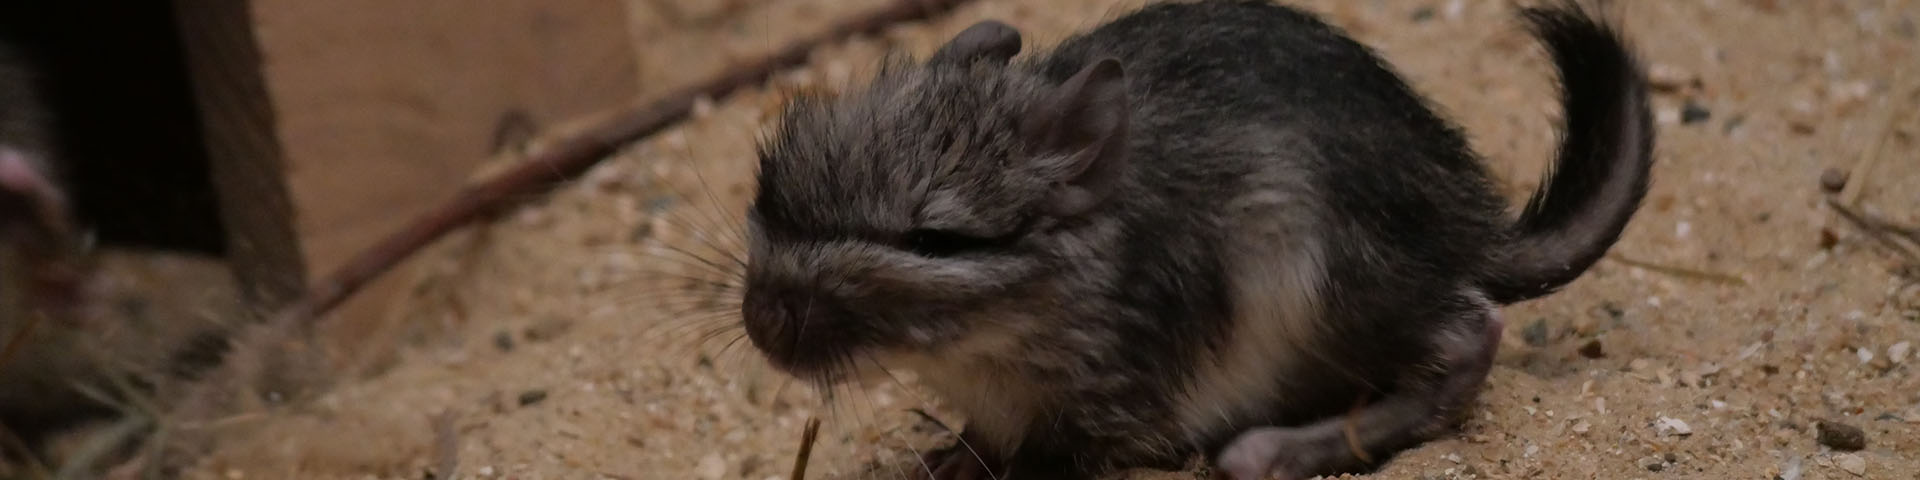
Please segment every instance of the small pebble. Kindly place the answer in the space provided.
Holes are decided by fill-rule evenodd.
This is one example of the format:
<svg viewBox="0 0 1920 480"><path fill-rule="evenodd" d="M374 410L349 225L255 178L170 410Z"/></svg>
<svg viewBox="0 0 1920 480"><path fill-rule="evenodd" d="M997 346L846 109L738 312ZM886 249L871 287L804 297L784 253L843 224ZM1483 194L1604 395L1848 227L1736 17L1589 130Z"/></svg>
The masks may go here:
<svg viewBox="0 0 1920 480"><path fill-rule="evenodd" d="M1711 112L1705 106L1701 105L1692 99L1688 99L1683 105L1680 115L1680 120L1682 124L1689 125L1700 123L1709 120L1711 116Z"/></svg>
<svg viewBox="0 0 1920 480"><path fill-rule="evenodd" d="M1820 185L1823 190L1829 193L1836 193L1843 190L1849 179L1849 173L1845 170L1829 167L1823 171L1819 179Z"/></svg>
<svg viewBox="0 0 1920 480"><path fill-rule="evenodd" d="M527 406L538 403L546 399L548 395L547 391L542 389L523 391L518 397L518 402L520 406Z"/></svg>
<svg viewBox="0 0 1920 480"><path fill-rule="evenodd" d="M1664 470L1665 465L1662 459L1656 456L1646 456L1637 460L1636 464L1642 468L1652 472L1658 472Z"/></svg>
<svg viewBox="0 0 1920 480"><path fill-rule="evenodd" d="M1781 474L1775 477L1778 480L1798 480L1802 476L1803 468L1803 463L1801 457L1794 456L1782 470Z"/></svg>
<svg viewBox="0 0 1920 480"><path fill-rule="evenodd" d="M1837 450L1848 451L1856 451L1865 448L1866 439L1864 432L1860 429L1850 425L1829 420L1821 420L1816 424L1817 436L1817 443Z"/></svg>
<svg viewBox="0 0 1920 480"><path fill-rule="evenodd" d="M1687 72L1673 65L1656 63L1649 67L1648 80L1652 87L1658 91L1665 92L1673 92L1698 83L1698 78Z"/></svg>
<svg viewBox="0 0 1920 480"><path fill-rule="evenodd" d="M1679 123L1682 119L1682 112L1676 109L1664 108L1659 108L1654 113L1654 117L1657 124L1664 125L1671 125Z"/></svg>
<svg viewBox="0 0 1920 480"><path fill-rule="evenodd" d="M1679 436L1686 436L1692 433L1689 425L1685 422L1676 418L1666 417L1661 417L1657 423L1657 430L1666 433Z"/></svg>
<svg viewBox="0 0 1920 480"><path fill-rule="evenodd" d="M1856 476L1864 476L1867 467L1865 459L1856 454L1844 454L1836 455L1833 462L1841 469Z"/></svg>
<svg viewBox="0 0 1920 480"><path fill-rule="evenodd" d="M1585 343L1578 349L1578 353L1585 358L1594 359L1604 358L1605 354L1600 339L1592 339Z"/></svg>
<svg viewBox="0 0 1920 480"><path fill-rule="evenodd" d="M1886 351L1886 357L1891 363L1896 364L1902 363L1911 354L1912 343L1908 341L1902 341L1888 347Z"/></svg>
<svg viewBox="0 0 1920 480"><path fill-rule="evenodd" d="M511 352L514 347L514 341L512 335L506 331L498 331L494 337L494 344L501 352Z"/></svg>
<svg viewBox="0 0 1920 480"><path fill-rule="evenodd" d="M1522 329L1523 337L1528 344L1532 346L1538 347L1546 345L1549 341L1549 329L1544 318L1537 318L1532 322Z"/></svg>
<svg viewBox="0 0 1920 480"><path fill-rule="evenodd" d="M1837 244L1839 240L1836 234L1831 229L1823 228L1819 232L1819 237L1817 245L1820 250L1830 250Z"/></svg>

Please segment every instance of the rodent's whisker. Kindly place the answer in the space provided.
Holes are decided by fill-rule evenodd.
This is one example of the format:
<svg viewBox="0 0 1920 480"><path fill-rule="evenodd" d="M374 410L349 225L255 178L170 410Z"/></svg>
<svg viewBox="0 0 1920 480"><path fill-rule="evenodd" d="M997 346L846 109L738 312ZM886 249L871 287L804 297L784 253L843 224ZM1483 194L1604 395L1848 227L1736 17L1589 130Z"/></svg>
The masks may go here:
<svg viewBox="0 0 1920 480"><path fill-rule="evenodd" d="M670 184L669 188L687 204L692 204L688 208L701 215L710 228L693 229L702 236L727 238L733 241L736 248L744 247L744 228L735 221L733 216L719 209L726 208L713 193L710 183L706 181L699 162L686 161L687 167L692 171L701 190L707 200L706 207L702 208L698 202L692 202L692 196L680 191L677 186L672 186L673 182L664 182ZM715 245L717 249L744 268L746 263L733 252ZM693 159L691 142L683 142L681 145L685 159ZM723 232L731 235L709 235L716 232Z"/></svg>
<svg viewBox="0 0 1920 480"><path fill-rule="evenodd" d="M864 357L871 364L886 376L901 391L914 398L916 404L923 407L933 405L915 389L902 382L895 373L871 354L867 353ZM972 457L984 467L988 466L984 459L957 431L946 430L955 440L957 445L967 450ZM925 457L908 442L908 448L912 450L915 456L923 467L929 468L925 462ZM987 472L991 480L997 480L997 476L988 467Z"/></svg>
<svg viewBox="0 0 1920 480"><path fill-rule="evenodd" d="M743 266L736 269L723 266L712 259L691 252L674 245L662 243L660 247L669 251L684 255L687 259L705 266L712 273L727 275L744 270ZM691 268L695 268L692 264L687 266Z"/></svg>
<svg viewBox="0 0 1920 480"><path fill-rule="evenodd" d="M675 344L683 344L678 340L684 340L693 332L701 332L716 328L737 328L741 324L736 320L728 321L730 317L737 317L726 312L717 312L710 314L687 316L649 325L638 332L640 337L644 339L659 339Z"/></svg>

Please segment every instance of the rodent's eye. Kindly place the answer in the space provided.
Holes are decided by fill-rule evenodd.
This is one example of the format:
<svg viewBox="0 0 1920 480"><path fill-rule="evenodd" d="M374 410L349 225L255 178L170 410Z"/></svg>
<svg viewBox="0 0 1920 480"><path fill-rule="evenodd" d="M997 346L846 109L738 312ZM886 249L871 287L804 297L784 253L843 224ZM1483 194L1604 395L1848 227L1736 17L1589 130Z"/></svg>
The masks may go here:
<svg viewBox="0 0 1920 480"><path fill-rule="evenodd" d="M997 239L981 238L954 232L930 229L917 229L907 232L903 239L904 248L922 256L935 257L945 257L971 250L992 247L997 243Z"/></svg>

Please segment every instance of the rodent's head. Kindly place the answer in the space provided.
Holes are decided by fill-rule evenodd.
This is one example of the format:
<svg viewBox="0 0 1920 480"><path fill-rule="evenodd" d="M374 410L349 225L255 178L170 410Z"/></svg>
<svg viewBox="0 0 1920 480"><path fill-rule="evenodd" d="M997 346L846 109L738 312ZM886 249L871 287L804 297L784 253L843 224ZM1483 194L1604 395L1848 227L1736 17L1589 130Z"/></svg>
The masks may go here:
<svg viewBox="0 0 1920 480"><path fill-rule="evenodd" d="M965 338L984 305L1057 272L1061 259L1075 254L1062 248L1063 225L1096 209L1126 173L1125 144L1128 110L1124 77L1116 59L1094 61L1066 82L1051 84L1009 62L1020 49L1019 33L1004 24L987 20L962 32L924 64L889 63L864 90L833 97L806 96L791 101L774 133L761 145L757 196L749 210L749 256L742 312L747 335L774 365L790 373L829 381L838 368L880 352L931 350Z"/></svg>

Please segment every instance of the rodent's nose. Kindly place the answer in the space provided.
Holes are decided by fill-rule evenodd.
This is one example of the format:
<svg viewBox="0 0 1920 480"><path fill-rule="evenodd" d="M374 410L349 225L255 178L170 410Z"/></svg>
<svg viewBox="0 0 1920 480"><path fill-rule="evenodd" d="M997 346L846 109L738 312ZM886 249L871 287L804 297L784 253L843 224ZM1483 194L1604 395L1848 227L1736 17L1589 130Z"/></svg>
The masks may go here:
<svg viewBox="0 0 1920 480"><path fill-rule="evenodd" d="M832 339L840 328L841 319L849 313L835 301L819 295L792 291L749 292L743 304L743 324L752 344L764 353L770 362L779 367L794 373L810 371L831 361L840 346Z"/></svg>

